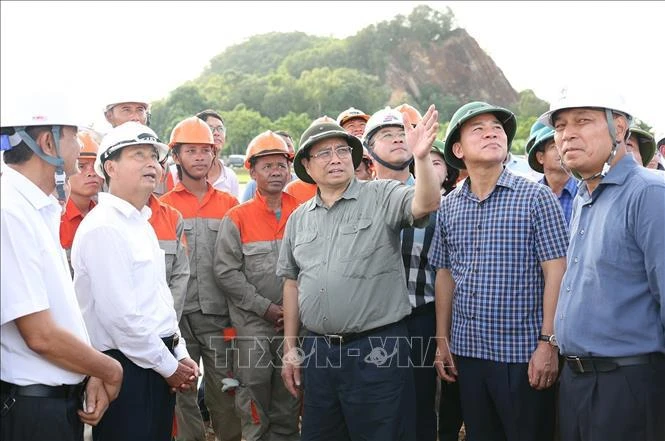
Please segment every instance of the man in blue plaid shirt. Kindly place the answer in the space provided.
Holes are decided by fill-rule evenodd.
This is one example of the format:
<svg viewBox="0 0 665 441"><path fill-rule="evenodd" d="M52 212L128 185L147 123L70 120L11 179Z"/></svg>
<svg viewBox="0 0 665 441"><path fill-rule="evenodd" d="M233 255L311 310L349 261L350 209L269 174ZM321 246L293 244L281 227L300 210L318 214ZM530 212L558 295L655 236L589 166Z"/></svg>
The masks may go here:
<svg viewBox="0 0 665 441"><path fill-rule="evenodd" d="M516 130L515 116L508 110L481 102L472 102L463 106L454 114L447 132L444 154L451 165L468 171L469 176L462 186L441 201L429 262L437 269L435 284L438 350L435 364L441 378L449 382L459 381L462 409L469 439L522 439L541 440L552 439L554 428L554 393L551 387L556 379L558 367L557 348L552 345L553 321L561 279L565 270L565 258L568 239L565 217L555 195L545 186L514 175L502 166Z"/></svg>

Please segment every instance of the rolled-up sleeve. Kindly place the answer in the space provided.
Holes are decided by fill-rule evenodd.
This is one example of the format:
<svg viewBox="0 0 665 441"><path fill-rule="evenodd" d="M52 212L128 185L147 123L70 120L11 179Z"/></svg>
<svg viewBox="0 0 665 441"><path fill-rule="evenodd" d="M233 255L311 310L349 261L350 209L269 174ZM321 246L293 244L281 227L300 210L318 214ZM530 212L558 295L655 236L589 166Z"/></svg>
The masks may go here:
<svg viewBox="0 0 665 441"><path fill-rule="evenodd" d="M293 248L297 220L294 216L300 211L298 210L291 215L291 216L287 222L278 259L276 272L277 276L287 278L285 279L297 280L300 270L295 260L293 252Z"/></svg>

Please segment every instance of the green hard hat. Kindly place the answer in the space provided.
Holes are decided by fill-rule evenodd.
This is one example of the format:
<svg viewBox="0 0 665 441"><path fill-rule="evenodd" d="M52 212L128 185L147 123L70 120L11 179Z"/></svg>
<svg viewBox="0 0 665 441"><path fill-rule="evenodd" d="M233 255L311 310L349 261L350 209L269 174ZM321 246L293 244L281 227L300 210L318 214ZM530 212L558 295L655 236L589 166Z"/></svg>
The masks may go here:
<svg viewBox="0 0 665 441"><path fill-rule="evenodd" d="M432 146L431 151L439 154L445 159L444 151L445 149L445 144L443 141L439 140L435 140Z"/></svg>
<svg viewBox="0 0 665 441"><path fill-rule="evenodd" d="M536 171L540 173L544 173L542 164L539 163L536 158L536 153L539 151L544 151L544 147L552 140L554 139L554 130L549 127L545 126L537 131L533 139L532 147L528 151L528 163L531 168Z"/></svg>
<svg viewBox="0 0 665 441"><path fill-rule="evenodd" d="M524 150L528 153L531 149L538 136L539 132L541 132L545 128L549 128L545 124L540 121L536 121L531 127L529 136Z"/></svg>
<svg viewBox="0 0 665 441"><path fill-rule="evenodd" d="M641 154L643 166L646 166L650 162L654 155L656 150L656 146L655 137L650 133L637 127L633 126L630 129L630 136L635 135L638 139L640 154Z"/></svg>
<svg viewBox="0 0 665 441"><path fill-rule="evenodd" d="M502 124L507 137L508 147L509 152L511 144L516 132L517 125L515 115L509 110L483 102L475 101L464 105L457 110L453 116L447 130L444 152L447 163L458 169L466 169L463 161L455 156L452 150L452 146L459 141L461 126L467 121L479 115L490 113L494 114Z"/></svg>
<svg viewBox="0 0 665 441"><path fill-rule="evenodd" d="M315 184L314 180L310 177L305 168L300 161L307 157L309 149L317 142L326 139L337 137L345 139L352 148L352 159L354 169L358 167L363 158L363 147L360 140L347 132L333 120L321 122L316 121L309 126L301 136L299 149L296 154L294 160L294 170L297 176L303 181L308 183Z"/></svg>

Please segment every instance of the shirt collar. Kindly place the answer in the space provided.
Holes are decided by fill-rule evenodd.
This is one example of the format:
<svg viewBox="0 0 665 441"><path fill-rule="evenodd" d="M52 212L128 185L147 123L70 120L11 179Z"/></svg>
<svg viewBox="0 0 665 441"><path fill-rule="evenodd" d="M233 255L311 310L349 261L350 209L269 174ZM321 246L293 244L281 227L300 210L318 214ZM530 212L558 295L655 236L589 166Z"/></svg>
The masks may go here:
<svg viewBox="0 0 665 441"><path fill-rule="evenodd" d="M340 199L358 199L360 188L360 184L355 176L354 176L345 190ZM309 211L313 210L317 206L323 207L324 203L320 197L320 189L317 188L317 192L315 197L309 201L311 203L305 208Z"/></svg>
<svg viewBox="0 0 665 441"><path fill-rule="evenodd" d="M562 191L566 191L569 195L574 196L577 192L579 181L573 177L571 175L564 186ZM549 184L548 184L545 176L543 174L543 176L538 182L549 187Z"/></svg>
<svg viewBox="0 0 665 441"><path fill-rule="evenodd" d="M516 176L512 173L505 167L499 177L495 186L499 186L508 188L514 190L516 187ZM464 181L463 185L460 190L461 191L456 192L457 196L465 196L470 197L472 194L470 187L471 185L471 180L468 176Z"/></svg>
<svg viewBox="0 0 665 441"><path fill-rule="evenodd" d="M3 178L13 184L16 189L37 211L53 205L59 208L60 206L56 198L52 195L47 195L35 184L21 173L8 166L9 167L3 167L2 174Z"/></svg>
<svg viewBox="0 0 665 441"><path fill-rule="evenodd" d="M100 192L98 195L98 203L111 206L128 218L135 216L139 216L145 220L149 219L152 213L151 209L146 205L139 211L131 204L125 200L118 197L110 193L104 192Z"/></svg>
<svg viewBox="0 0 665 441"><path fill-rule="evenodd" d="M65 212L64 217L69 220L72 220L78 217L83 217L79 209L70 197L67 203ZM90 200L89 205L89 209L91 209L95 206L95 202L92 200Z"/></svg>

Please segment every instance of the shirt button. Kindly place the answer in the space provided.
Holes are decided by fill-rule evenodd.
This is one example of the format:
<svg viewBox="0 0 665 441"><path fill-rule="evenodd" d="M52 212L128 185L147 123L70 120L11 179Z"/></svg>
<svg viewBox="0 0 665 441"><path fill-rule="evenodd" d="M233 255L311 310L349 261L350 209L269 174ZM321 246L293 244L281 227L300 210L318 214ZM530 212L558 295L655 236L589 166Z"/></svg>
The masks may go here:
<svg viewBox="0 0 665 441"><path fill-rule="evenodd" d="M571 291L571 289L569 285L567 288L566 286L566 291L569 292Z"/></svg>
<svg viewBox="0 0 665 441"><path fill-rule="evenodd" d="M574 263L578 263L579 262L579 258L577 257L574 258Z"/></svg>
<svg viewBox="0 0 665 441"><path fill-rule="evenodd" d="M326 321L327 319L327 317L323 317L323 320Z"/></svg>
<svg viewBox="0 0 665 441"><path fill-rule="evenodd" d="M321 288L323 289L320 289L320 293L323 293L321 294L325 293L325 289Z"/></svg>
<svg viewBox="0 0 665 441"><path fill-rule="evenodd" d="M481 224L478 224L477 227L477 229L481 229Z"/></svg>
<svg viewBox="0 0 665 441"><path fill-rule="evenodd" d="M585 231L583 228L582 230L580 230L579 234L582 235L584 235Z"/></svg>

